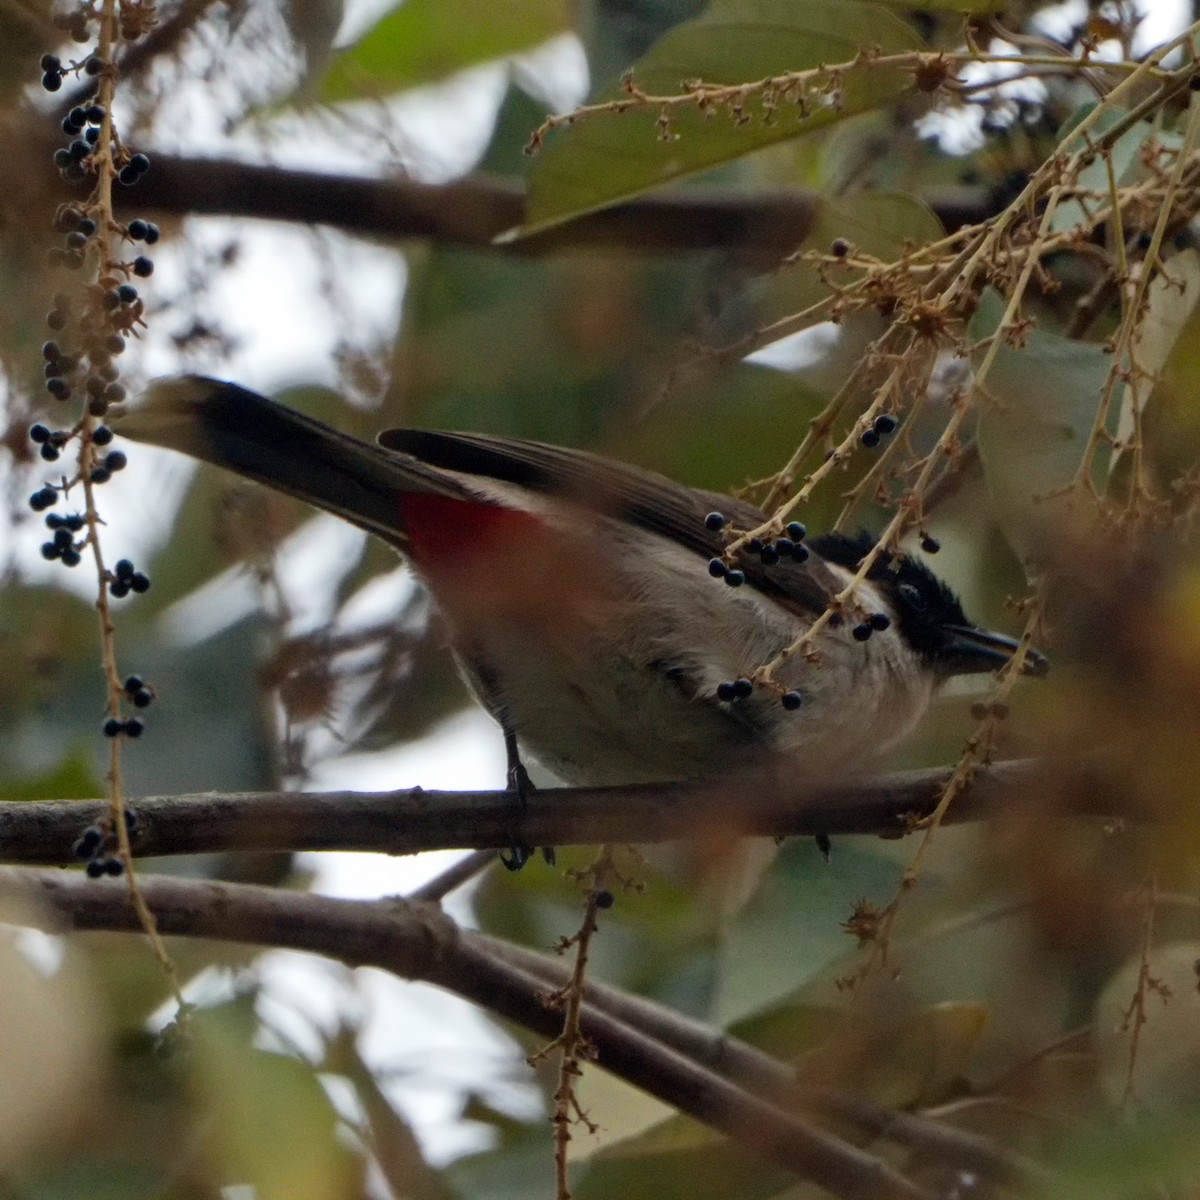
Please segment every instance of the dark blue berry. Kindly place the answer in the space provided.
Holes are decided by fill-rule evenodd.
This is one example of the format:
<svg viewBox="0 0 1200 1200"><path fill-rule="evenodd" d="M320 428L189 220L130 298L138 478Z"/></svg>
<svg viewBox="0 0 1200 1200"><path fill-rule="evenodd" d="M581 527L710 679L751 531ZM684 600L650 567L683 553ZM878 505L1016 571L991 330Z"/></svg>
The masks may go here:
<svg viewBox="0 0 1200 1200"><path fill-rule="evenodd" d="M150 221L145 235L144 240L147 245L152 245L157 243L160 239L161 234L158 226L154 223Z"/></svg>
<svg viewBox="0 0 1200 1200"><path fill-rule="evenodd" d="M151 164L149 157L143 153L135 153L129 161L128 166L136 172L139 176L149 171Z"/></svg>
<svg viewBox="0 0 1200 1200"><path fill-rule="evenodd" d="M802 704L802 696L800 692L795 690L790 690L785 692L781 698L781 702L784 708L789 711L794 711L800 708Z"/></svg>
<svg viewBox="0 0 1200 1200"><path fill-rule="evenodd" d="M122 451L118 450L113 450L108 453L105 458L104 463L105 468L111 472L116 472L125 468L128 462L126 454Z"/></svg>
<svg viewBox="0 0 1200 1200"><path fill-rule="evenodd" d="M60 451L58 447L50 443L45 443L40 448L40 457L47 462L56 462L60 456Z"/></svg>
<svg viewBox="0 0 1200 1200"><path fill-rule="evenodd" d="M64 528L60 528L55 531L53 539L53 544L61 551L73 547L73 536L71 532Z"/></svg>
<svg viewBox="0 0 1200 1200"><path fill-rule="evenodd" d="M61 69L61 60L58 56L51 53L45 53L40 60L40 67L43 72L57 71Z"/></svg>
<svg viewBox="0 0 1200 1200"><path fill-rule="evenodd" d="M91 124L98 125L102 123L105 115L105 110L101 105L93 104L86 109L85 116L86 121Z"/></svg>
<svg viewBox="0 0 1200 1200"><path fill-rule="evenodd" d="M90 482L94 485L101 485L108 482L111 477L111 472L103 466L99 466L92 469L89 476Z"/></svg>
<svg viewBox="0 0 1200 1200"><path fill-rule="evenodd" d="M883 413L878 415L875 419L873 425L875 432L882 436L886 436L892 434L898 426L898 420L894 415L887 413Z"/></svg>
<svg viewBox="0 0 1200 1200"><path fill-rule="evenodd" d="M154 267L153 261L148 256L138 256L134 261L132 265L133 275L144 278L148 277L153 273Z"/></svg>
<svg viewBox="0 0 1200 1200"><path fill-rule="evenodd" d="M130 693L130 699L134 706L140 708L148 707L152 702L154 698L153 694L149 689L142 687Z"/></svg>
<svg viewBox="0 0 1200 1200"><path fill-rule="evenodd" d="M82 560L79 552L73 548L69 548L62 551L60 557L64 565L71 568L78 566Z"/></svg>
<svg viewBox="0 0 1200 1200"><path fill-rule="evenodd" d="M871 636L873 632L872 626L865 621L854 626L852 634L855 640L862 642L867 641Z"/></svg>
<svg viewBox="0 0 1200 1200"><path fill-rule="evenodd" d="M920 542L920 546L923 551L930 554L935 554L940 550L941 546L940 541L932 536L927 534L923 534Z"/></svg>
<svg viewBox="0 0 1200 1200"><path fill-rule="evenodd" d="M126 726L124 721L115 717L107 717L102 726L102 731L105 736L110 738L118 736L125 731Z"/></svg>
<svg viewBox="0 0 1200 1200"><path fill-rule="evenodd" d="M146 236L150 227L147 222L139 218L130 222L127 228L127 232L130 239L137 241L143 240Z"/></svg>
<svg viewBox="0 0 1200 1200"><path fill-rule="evenodd" d="M82 859L90 859L103 842L105 836L98 827L93 825L85 829L75 844L73 849L76 856Z"/></svg>
<svg viewBox="0 0 1200 1200"><path fill-rule="evenodd" d="M31 495L29 502L30 506L34 511L43 511L56 503L59 495L56 490L48 486Z"/></svg>
<svg viewBox="0 0 1200 1200"><path fill-rule="evenodd" d="M737 698L734 682L723 682L717 686L716 693L718 700L725 702L731 702Z"/></svg>
<svg viewBox="0 0 1200 1200"><path fill-rule="evenodd" d="M720 513L715 511L709 513L705 519L705 527L709 530L715 532L722 530L726 523L726 518Z"/></svg>
<svg viewBox="0 0 1200 1200"><path fill-rule="evenodd" d="M145 687L145 683L143 679L136 675L131 675L124 681L123 688L127 694L131 694Z"/></svg>
<svg viewBox="0 0 1200 1200"><path fill-rule="evenodd" d="M91 55L85 64L85 72L92 77L99 74L103 71L106 64L104 59L98 55Z"/></svg>
<svg viewBox="0 0 1200 1200"><path fill-rule="evenodd" d="M64 400L69 398L71 394L70 386L66 379L59 376L55 376L46 381L46 388L49 393L59 399Z"/></svg>
<svg viewBox="0 0 1200 1200"><path fill-rule="evenodd" d="M60 556L60 548L53 542L47 542L42 544L41 549L41 553L44 559L48 561L54 561Z"/></svg>
<svg viewBox="0 0 1200 1200"><path fill-rule="evenodd" d="M782 537L777 539L774 545L775 551L781 556L789 556L794 552L795 544L790 538Z"/></svg>
<svg viewBox="0 0 1200 1200"><path fill-rule="evenodd" d="M134 593L142 594L150 590L151 582L148 576L140 572L136 572L129 580L129 586Z"/></svg>
<svg viewBox="0 0 1200 1200"><path fill-rule="evenodd" d="M137 288L129 284L123 284L116 288L118 299L121 303L130 304L137 300L138 296Z"/></svg>
<svg viewBox="0 0 1200 1200"><path fill-rule="evenodd" d="M708 564L708 570L710 575L715 578L722 578L727 575L728 569L723 560L719 558L712 558Z"/></svg>
<svg viewBox="0 0 1200 1200"><path fill-rule="evenodd" d="M878 631L883 631L889 628L891 621L888 615L882 612L876 612L869 615L868 621L873 630Z"/></svg>
<svg viewBox="0 0 1200 1200"><path fill-rule="evenodd" d="M62 78L60 73L56 70L51 70L44 73L41 80L43 88L50 92L55 92L61 89L62 83Z"/></svg>
<svg viewBox="0 0 1200 1200"><path fill-rule="evenodd" d="M30 440L39 445L47 443L51 435L51 430L43 424L36 423L30 427L29 432Z"/></svg>
<svg viewBox="0 0 1200 1200"><path fill-rule="evenodd" d="M745 576L744 572L738 569L732 569L727 571L724 577L726 584L731 587L740 587L745 581Z"/></svg>
<svg viewBox="0 0 1200 1200"><path fill-rule="evenodd" d="M91 859L86 865L85 871L88 877L95 879L101 878L106 872L106 864L104 860L96 859Z"/></svg>
<svg viewBox="0 0 1200 1200"><path fill-rule="evenodd" d="M806 527L800 522L796 521L792 521L786 527L785 531L788 537L795 542L803 541L807 533Z"/></svg>
<svg viewBox="0 0 1200 1200"><path fill-rule="evenodd" d="M880 441L880 435L872 428L868 428L861 433L860 437L860 441L863 446L867 448L873 448L879 445Z"/></svg>
<svg viewBox="0 0 1200 1200"><path fill-rule="evenodd" d="M130 587L127 581L117 580L110 584L109 590L112 597L118 599L122 599L128 595L130 591Z"/></svg>
<svg viewBox="0 0 1200 1200"><path fill-rule="evenodd" d="M803 544L798 542L794 544L792 555L795 562L802 563L807 561L810 556L808 548Z"/></svg>
<svg viewBox="0 0 1200 1200"><path fill-rule="evenodd" d="M114 573L117 579L126 580L131 579L135 572L135 567L132 561L127 559L121 559L114 565Z"/></svg>
<svg viewBox="0 0 1200 1200"><path fill-rule="evenodd" d="M773 566L779 562L780 556L776 549L771 546L764 546L760 552L760 559L764 566Z"/></svg>
<svg viewBox="0 0 1200 1200"><path fill-rule="evenodd" d="M119 170L117 178L119 182L125 186L131 186L137 183L140 178L140 173L135 170L130 166L126 165Z"/></svg>
<svg viewBox="0 0 1200 1200"><path fill-rule="evenodd" d="M732 683L735 698L742 699L747 698L753 694L754 688L753 682L748 678L744 677L740 677Z"/></svg>
<svg viewBox="0 0 1200 1200"><path fill-rule="evenodd" d="M107 875L116 877L122 875L125 869L122 861L114 856L104 861L104 870Z"/></svg>
<svg viewBox="0 0 1200 1200"><path fill-rule="evenodd" d="M129 718L125 723L125 731L127 735L132 738L140 737L145 728L145 724L139 718Z"/></svg>

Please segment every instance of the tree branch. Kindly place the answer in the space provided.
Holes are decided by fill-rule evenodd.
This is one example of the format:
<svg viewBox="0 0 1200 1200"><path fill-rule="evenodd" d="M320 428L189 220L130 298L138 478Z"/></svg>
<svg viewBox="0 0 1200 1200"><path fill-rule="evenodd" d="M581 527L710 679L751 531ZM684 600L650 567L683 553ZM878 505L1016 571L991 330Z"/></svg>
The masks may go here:
<svg viewBox="0 0 1200 1200"><path fill-rule="evenodd" d="M1001 1182L1047 1181L1042 1167L984 1137L914 1113L892 1110L862 1097L829 1087L818 1087L798 1082L794 1069L746 1042L656 1002L589 978L585 986L585 1001L595 1009L682 1054L733 1083L780 1105L851 1125L869 1137L886 1139L933 1157L956 1168L976 1171ZM567 977L567 967L544 954L483 934L474 934L495 956L545 980L548 987L561 987Z"/></svg>
<svg viewBox="0 0 1200 1200"><path fill-rule="evenodd" d="M163 934L218 939L319 953L354 966L369 965L447 989L544 1037L557 1034L560 1015L544 1003L546 979L501 960L486 940L461 930L435 906L395 900L379 902L350 901L248 885L221 884L150 876L142 878L142 889ZM581 1030L596 1049L596 1061L604 1068L680 1110L738 1140L766 1158L849 1200L930 1200L930 1195L879 1159L703 1068L696 1062L588 1004L582 1013ZM124 886L56 871L0 868L0 900L17 905L25 920L47 929L136 931L141 928Z"/></svg>
<svg viewBox="0 0 1200 1200"><path fill-rule="evenodd" d="M132 799L139 822L130 843L139 857L199 853L334 850L408 854L437 849L510 847L516 834L528 845L651 843L681 839L866 834L898 838L933 811L950 772L946 767L895 773L832 787L743 776L701 785L657 784L602 788L556 788L533 791L519 815L512 792L438 792L416 788L386 793L211 793ZM73 861L73 845L85 827L104 816L107 806L99 801L0 802L0 862L65 865ZM1039 780L1039 765L1030 760L1013 760L981 768L947 815L950 823L977 819ZM1088 813L1114 815L1117 802L1102 788L1082 789Z"/></svg>

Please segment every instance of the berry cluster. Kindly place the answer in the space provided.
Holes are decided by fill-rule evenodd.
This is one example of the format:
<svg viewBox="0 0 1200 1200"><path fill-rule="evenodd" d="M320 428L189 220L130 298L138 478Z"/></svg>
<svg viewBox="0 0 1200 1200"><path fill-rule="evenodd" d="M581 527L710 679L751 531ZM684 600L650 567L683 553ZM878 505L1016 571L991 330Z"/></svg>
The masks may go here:
<svg viewBox="0 0 1200 1200"><path fill-rule="evenodd" d="M758 555L764 566L774 566L786 559L803 564L809 558L810 552L803 542L807 532L805 526L799 522L793 521L788 524L784 531L785 535L773 540L753 538L746 543L746 552ZM730 567L721 557L714 557L708 564L709 573L712 577L722 579L729 587L740 587L745 581L745 571ZM712 532L719 532L727 526L726 518L720 512L710 512L705 519L705 528Z"/></svg>
<svg viewBox="0 0 1200 1200"><path fill-rule="evenodd" d="M103 416L110 405L124 399L126 394L115 359L126 350L127 339L140 324L144 306L135 287L107 274L97 282L80 287L81 296L74 300L67 292L56 293L46 324L63 340L49 340L44 345L46 391L57 400L69 400L80 388L87 397L88 411L94 416ZM82 251L62 250L56 252L66 255L79 254L82 263ZM79 211L68 205L68 212Z"/></svg>
<svg viewBox="0 0 1200 1200"><path fill-rule="evenodd" d="M116 716L110 716L103 722L102 731L106 737L113 738L123 735L132 738L140 737L145 728L144 722L138 717L121 718ZM132 675L125 680L123 687L125 699L136 708L146 708L154 701L155 693L140 676Z"/></svg>
<svg viewBox="0 0 1200 1200"><path fill-rule="evenodd" d="M124 864L118 856L119 841L115 833L103 823L89 825L77 840L73 848L76 857L86 862L86 874L92 878L99 878L105 875L118 876L124 872ZM124 815L127 832L131 839L137 835L139 828L138 816L133 809L125 808Z"/></svg>
<svg viewBox="0 0 1200 1200"><path fill-rule="evenodd" d="M876 417L871 427L864 430L860 436L860 443L867 448L873 448L878 446L882 439L894 433L898 425L898 419L890 413L882 413Z"/></svg>

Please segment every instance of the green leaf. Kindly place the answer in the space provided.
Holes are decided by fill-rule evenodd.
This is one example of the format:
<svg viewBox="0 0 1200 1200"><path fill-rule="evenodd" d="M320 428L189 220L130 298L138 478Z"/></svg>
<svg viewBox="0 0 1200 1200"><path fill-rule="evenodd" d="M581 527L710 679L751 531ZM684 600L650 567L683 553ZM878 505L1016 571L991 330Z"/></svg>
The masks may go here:
<svg viewBox="0 0 1200 1200"><path fill-rule="evenodd" d="M48 800L74 800L95 799L104 795L105 785L95 770L89 748L76 746L50 770L36 775L5 779L0 785L0 800L6 802Z"/></svg>
<svg viewBox="0 0 1200 1200"><path fill-rule="evenodd" d="M934 12L953 12L971 15L986 15L1002 11L1005 6L1005 0L880 0L881 3L894 6L907 11Z"/></svg>
<svg viewBox="0 0 1200 1200"><path fill-rule="evenodd" d="M692 104L671 111L669 137L663 141L657 127L661 109L652 105L590 116L555 135L541 151L532 171L528 218L520 233L528 234L775 143L818 129L845 116L877 107L903 94L911 85L911 72L865 65L847 69L841 76L841 103L836 106L811 99L808 116L800 117L794 103L782 103L769 124L757 97L745 102L746 123L738 124L727 111L714 109L708 118ZM851 62L862 48L880 48L886 52L921 49L920 39L900 18L873 4L842 0L718 0L701 19L672 28L634 68L636 86L651 95L677 95L690 79L718 85L738 85L826 64ZM607 97L618 100L624 93L618 89Z"/></svg>
<svg viewBox="0 0 1200 1200"><path fill-rule="evenodd" d="M334 58L319 95L324 103L384 95L443 78L467 67L523 51L569 29L566 7L562 0L507 0L499 4L485 0L409 0L383 18L364 38Z"/></svg>
<svg viewBox="0 0 1200 1200"><path fill-rule="evenodd" d="M1022 348L1001 347L985 383L986 396L979 419L978 446L996 517L1004 535L1019 558L1026 562L1035 554L1037 527L1047 519L1051 497L1074 479L1083 460L1106 379L1114 361L1103 348L1034 329ZM989 292L972 324L973 341L986 336L997 328L1003 312L1001 299ZM1102 447L1097 457L1097 469L1102 469L1108 455Z"/></svg>

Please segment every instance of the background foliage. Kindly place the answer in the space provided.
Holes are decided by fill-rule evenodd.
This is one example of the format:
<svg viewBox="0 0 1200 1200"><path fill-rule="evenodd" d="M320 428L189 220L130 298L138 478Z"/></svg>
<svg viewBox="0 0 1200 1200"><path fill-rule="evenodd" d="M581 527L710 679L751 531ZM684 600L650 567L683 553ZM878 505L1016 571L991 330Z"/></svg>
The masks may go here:
<svg viewBox="0 0 1200 1200"><path fill-rule="evenodd" d="M861 0L644 0L636 4L411 0L385 13L342 12L334 0L166 4L119 86L122 137L155 158L142 205L165 229L141 347L125 366L126 382L182 368L235 376L365 437L392 423L475 429L588 446L719 491L774 477L899 311L914 311L907 283L850 304L787 374L745 353L827 317L834 292L1005 208L1131 69L1041 70L1043 57L1094 51L1131 64L1151 49L1131 7L976 1L871 4ZM1194 543L1197 468L1195 182L1187 87L1155 102L1145 79L1086 136L1118 135L1054 196L1035 195L973 300L918 345L925 362L894 398L914 461L931 452L954 410L956 385L996 339L988 383L954 445L966 465L930 499L922 526L944 545L937 563L981 625L1017 628L1032 610L1056 662L1050 681L1011 693L1011 718L987 723L1002 755L1041 754L1045 778L985 827L942 829L896 922L883 969L844 927L854 912L883 909L896 892L915 843L843 838L826 865L814 845L679 845L646 854L593 944L593 975L724 1029L801 1066L803 1078L985 1135L1046 1167L1026 1189L1057 1195L1191 1194L1200 1176L1195 737L1200 730L1200 577ZM163 1036L165 982L141 940L119 934L36 939L18 911L0 947L0 1195L29 1200L75 1197L278 1197L552 1195L551 1063L525 1064L540 1042L505 1025L494 1058L443 1073L414 1037L399 1063L370 1055L351 973L330 971L327 1020L291 1022L265 999L262 957L248 948L176 939L169 950L198 1008L184 1037ZM130 796L356 783L353 754L420 739L468 704L423 599L380 546L334 534L295 505L139 450L106 504L114 558L136 549L155 586L119 610L120 655L159 692L147 735L125 755ZM47 162L63 99L36 90L38 56L64 47L43 0L0 0L0 140L8 170L0 210L0 360L10 521L0 612L0 797L7 801L96 797L105 791L93 584L39 560L40 533L25 501L42 473L25 432L46 411L39 347L55 278L45 264L52 211L68 194ZM576 1196L805 1197L817 1190L597 1070L585 1069L579 1100L600 1128L573 1141ZM458 232L390 239L313 176L310 215L285 236L247 218L271 199L195 198L228 159L433 186L473 171L489 204L527 196L511 238L495 245L459 192L429 201ZM542 949L578 928L588 850L567 848L559 867L486 874L456 911L482 931ZM857 452L797 514L810 526L884 527L911 473L876 484L871 456ZM963 51L968 22L985 55L1001 28L1036 61L1017 86L962 69L966 92L914 88L912 70L870 56ZM979 726L974 694L952 692L893 761L897 767L953 763ZM152 864L153 870L306 888L312 860L218 855ZM547 131L539 154L524 153L551 106L639 99L621 81L629 70L642 93L676 97L690 80L735 88L711 107L635 103ZM729 204L720 235L667 246L651 216L603 227L588 216L635 199L681 204L664 221L685 242L689 202ZM736 86L835 63L852 63L801 113L788 96L736 95ZM976 1183L941 1161L879 1148L935 1195L967 1195ZM1016 314L1030 325L1013 336L1014 248L1057 235ZM1102 786L1131 819L1104 823L1072 815L1083 792ZM833 418L831 439L852 438L875 393L868 379ZM427 1108L456 1109L474 1141L431 1139ZM1122 213L1071 242L1071 231L1117 194ZM591 90L564 101L581 46ZM795 225L751 216L784 197ZM1158 192L1180 154L1188 164L1177 189ZM836 275L841 240L859 274ZM1099 405L1118 362L1111 416Z"/></svg>

